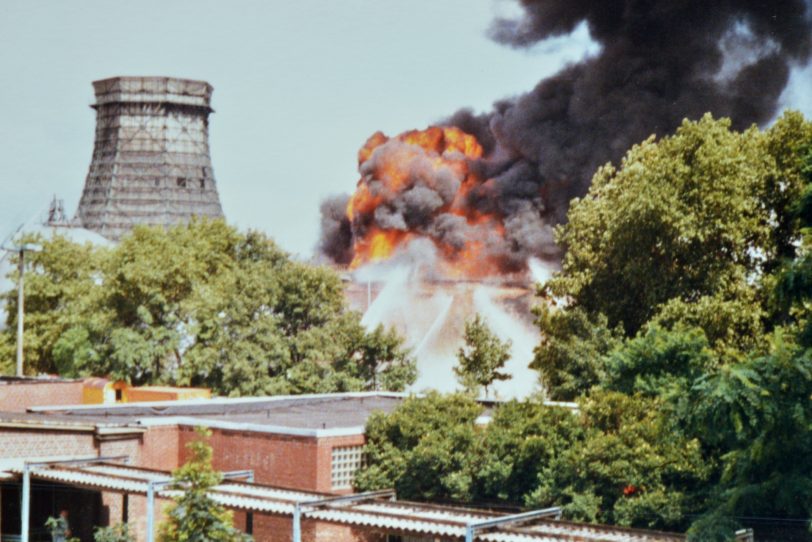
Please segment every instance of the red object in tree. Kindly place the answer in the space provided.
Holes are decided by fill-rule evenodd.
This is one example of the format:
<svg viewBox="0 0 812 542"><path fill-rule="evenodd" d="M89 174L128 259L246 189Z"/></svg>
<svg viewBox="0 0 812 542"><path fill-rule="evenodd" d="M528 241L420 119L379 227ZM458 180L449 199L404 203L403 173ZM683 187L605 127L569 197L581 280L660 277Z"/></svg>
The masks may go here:
<svg viewBox="0 0 812 542"><path fill-rule="evenodd" d="M633 485L626 485L628 486L624 487L623 492L624 496L630 496L634 494L638 491L637 487Z"/></svg>

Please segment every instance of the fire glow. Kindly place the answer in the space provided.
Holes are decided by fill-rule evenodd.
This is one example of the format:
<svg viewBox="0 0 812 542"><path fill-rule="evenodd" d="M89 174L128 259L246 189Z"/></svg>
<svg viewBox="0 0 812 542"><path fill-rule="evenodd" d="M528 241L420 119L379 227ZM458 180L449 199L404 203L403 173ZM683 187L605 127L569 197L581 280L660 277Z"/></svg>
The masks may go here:
<svg viewBox="0 0 812 542"><path fill-rule="evenodd" d="M347 203L346 214L353 231L353 257L350 267L355 269L364 265L389 259L416 238L428 238L439 251L439 273L449 278L470 279L499 274L504 265L489 247L505 244L503 218L497 213L486 213L474 208L468 201L472 191L488 191L487 180L480 177L472 166L483 157L483 149L475 137L457 128L433 126L425 130L409 131L390 139L379 131L369 138L358 154L360 178L356 191Z"/></svg>

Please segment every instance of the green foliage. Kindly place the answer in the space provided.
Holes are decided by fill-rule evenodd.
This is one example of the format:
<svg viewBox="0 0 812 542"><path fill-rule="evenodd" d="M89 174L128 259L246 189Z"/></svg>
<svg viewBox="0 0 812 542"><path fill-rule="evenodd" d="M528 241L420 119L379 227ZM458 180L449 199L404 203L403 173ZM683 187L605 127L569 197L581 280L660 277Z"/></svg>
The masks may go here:
<svg viewBox="0 0 812 542"><path fill-rule="evenodd" d="M773 211L774 220L771 231L773 251L768 260L768 270L772 270L785 259L795 258L798 237L799 219L805 216L810 217L808 212L811 208L802 204L806 201L810 201L810 183L812 183L812 123L805 120L800 112L788 111L764 134L763 152L774 160L775 166L767 177L766 207Z"/></svg>
<svg viewBox="0 0 812 542"><path fill-rule="evenodd" d="M673 136L656 141L652 138L631 148L618 169L608 165L598 169L586 198L573 201L568 216L568 223L557 230L558 241L567 249L560 273L548 283L553 295L566 297L589 312L606 315L610 328L622 324L627 336L634 335L641 326L655 315L662 304L674 298L689 301L716 293L732 284L744 285L759 269L758 251L768 252L770 233L763 203L772 162L764 152L760 133L754 128L742 133L731 131L729 119L715 120L708 115L696 122L685 121Z"/></svg>
<svg viewBox="0 0 812 542"><path fill-rule="evenodd" d="M584 434L581 441L562 450L540 474L538 487L527 499L527 504L534 506L563 505L566 515L575 519L641 527L674 528L683 525L686 513L690 513L696 505L692 494L708 479L709 471L697 442L674 435L666 420L660 414L658 401L639 395L595 391L583 404L579 420Z"/></svg>
<svg viewBox="0 0 812 542"><path fill-rule="evenodd" d="M473 319L466 322L464 332L464 346L459 349L457 354L458 366L454 367L454 373L467 392L476 393L480 387L484 388L487 397L489 387L495 380L508 380L510 375L499 371L510 358L510 352L512 344L509 340L505 342L501 341L488 327L484 320L477 314Z"/></svg>
<svg viewBox="0 0 812 542"><path fill-rule="evenodd" d="M411 398L389 415L377 414L367 424L367 464L355 477L358 490L394 487L401 497L411 499L509 503L536 507L563 506L568 517L591 521L615 522L624 525L673 528L685 526L684 516L697 508L695 495L710 473L697 440L676 436L660 414L661 403L643 396L596 391L579 415L559 407L546 406L533 400L513 401L499 406L488 425L476 425L481 408L467 396L433 394L423 398Z"/></svg>
<svg viewBox="0 0 812 542"><path fill-rule="evenodd" d="M182 466L173 472L173 484L170 488L182 492L166 510L166 519L161 525L161 542L202 542L206 541L239 542L250 540L248 536L241 533L233 527L232 514L208 496L208 491L221 482L223 476L212 468L212 449L205 441L212 434L208 430L197 428L198 438L187 445L191 455L190 459Z"/></svg>
<svg viewBox="0 0 812 542"><path fill-rule="evenodd" d="M620 341L620 330L610 330L606 319L603 315L591 316L583 309L576 307L564 309L555 308L545 302L535 308L536 322L542 334L541 343L535 348L535 356L531 366L540 372L549 397L556 400L571 401L604 379L604 358Z"/></svg>
<svg viewBox="0 0 812 542"><path fill-rule="evenodd" d="M79 538L70 536L71 532L66 518L63 518L61 515L56 517L50 516L47 518L44 525L50 533L52 538L56 540L63 540L66 542L81 542Z"/></svg>
<svg viewBox="0 0 812 542"><path fill-rule="evenodd" d="M475 422L483 410L471 397L461 394L445 396L432 393L424 398L408 398L392 414L374 413L367 422L366 465L356 474L355 485L358 490L395 488L400 498L427 500L469 500L472 495L471 453L479 437Z"/></svg>
<svg viewBox="0 0 812 542"><path fill-rule="evenodd" d="M16 347L13 337L8 333L0 333L0 374L14 374L16 367Z"/></svg>
<svg viewBox="0 0 812 542"><path fill-rule="evenodd" d="M673 136L645 142L631 149L618 169L606 166L597 172L588 196L573 203L567 222L556 234L567 251L561 271L540 290L548 303L536 312L543 337L534 359L552 398L581 399L584 442L561 454L544 470L531 501L540 504L564 501L570 517L627 524L686 525L685 513L703 513L690 529L690 540L729 540L740 516L807 517L812 510L810 465L803 459L809 446L809 399L812 393L810 301L812 238L812 125L796 113L787 113L768 131L731 132L727 120L685 121ZM623 478L647 477L645 484L630 482L634 499L610 489ZM623 420L617 427L603 422L606 409L606 420ZM646 443L630 454L633 442Z"/></svg>
<svg viewBox="0 0 812 542"><path fill-rule="evenodd" d="M134 542L134 536L130 533L128 524L124 523L120 523L113 526L103 527L97 527L93 532L94 542Z"/></svg>
<svg viewBox="0 0 812 542"><path fill-rule="evenodd" d="M602 385L606 388L631 395L639 393L651 397L670 394L678 394L690 387L694 380L707 373L718 365L717 359L701 329L680 329L669 332L655 325L639 332L638 336L620 345L606 357L606 375Z"/></svg>
<svg viewBox="0 0 812 542"><path fill-rule="evenodd" d="M689 432L703 440L705 446L721 458L722 468L721 483L717 489L719 501L718 513L742 516L760 515L784 517L806 517L812 509L812 463L808 453L812 441L812 350L798 346L779 332L774 338L770 353L764 356L756 356L698 379L691 390L692 402L682 404L682 415Z"/></svg>
<svg viewBox="0 0 812 542"><path fill-rule="evenodd" d="M536 488L544 470L567 449L577 445L583 438L583 428L576 415L564 408L545 406L533 400L514 401L500 405L495 411L487 427L482 428L483 434L479 448L471 453L477 458L474 464L474 494L477 501L498 501L523 504Z"/></svg>
<svg viewBox="0 0 812 542"><path fill-rule="evenodd" d="M28 372L57 372L66 376L105 375L139 384L158 383L205 386L222 395L243 395L388 389L402 390L416 379L416 364L394 330L378 329L366 333L357 314L346 309L340 278L331 270L293 261L268 238L258 232L241 233L223 222L202 220L169 229L138 227L113 250L73 244L62 238L40 241L44 251L32 255L31 266L26 275L26 355ZM0 337L0 360L13 366L13 328L17 297L7 293L10 326Z"/></svg>
<svg viewBox="0 0 812 542"><path fill-rule="evenodd" d="M47 240L36 237L31 237L24 240L42 244L42 252L28 252L26 256L25 295L25 369L28 374L60 372L54 347L63 333L76 326L94 327L106 321L104 311L97 311L100 292L98 284L102 266L109 253L103 248L95 248L89 244L79 245L60 237ZM10 277L15 281L15 287L4 294L7 314L5 337L0 343L10 343L14 349L17 320L17 272L15 265ZM71 366L64 374L71 377L74 373ZM0 354L4 348L0 345Z"/></svg>

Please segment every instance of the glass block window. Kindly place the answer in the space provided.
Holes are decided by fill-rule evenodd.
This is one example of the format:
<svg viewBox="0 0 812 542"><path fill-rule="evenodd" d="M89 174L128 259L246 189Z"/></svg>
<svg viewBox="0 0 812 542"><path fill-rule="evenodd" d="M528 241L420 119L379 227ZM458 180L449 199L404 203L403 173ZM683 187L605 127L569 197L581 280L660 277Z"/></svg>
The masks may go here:
<svg viewBox="0 0 812 542"><path fill-rule="evenodd" d="M336 447L332 448L332 489L352 489L355 472L363 465L363 446L351 446L349 447Z"/></svg>

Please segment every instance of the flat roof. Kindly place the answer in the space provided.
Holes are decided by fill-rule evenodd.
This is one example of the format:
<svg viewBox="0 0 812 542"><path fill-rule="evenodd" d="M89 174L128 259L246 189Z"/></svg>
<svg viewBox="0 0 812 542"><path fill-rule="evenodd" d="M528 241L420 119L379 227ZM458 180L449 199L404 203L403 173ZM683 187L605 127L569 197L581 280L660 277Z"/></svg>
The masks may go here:
<svg viewBox="0 0 812 542"><path fill-rule="evenodd" d="M32 407L27 415L0 413L0 422L12 419L33 423L45 420L66 425L77 424L124 425L128 426L185 425L190 426L203 425L215 428L320 437L362 434L368 418L375 412L391 413L406 398L406 394L383 392L346 393L240 398L193 399L177 401L161 401L107 405L84 405Z"/></svg>
<svg viewBox="0 0 812 542"><path fill-rule="evenodd" d="M71 379L53 376L39 376L35 377L29 376L0 376L0 386L15 385L44 384L48 384L73 383L82 382L82 379Z"/></svg>

